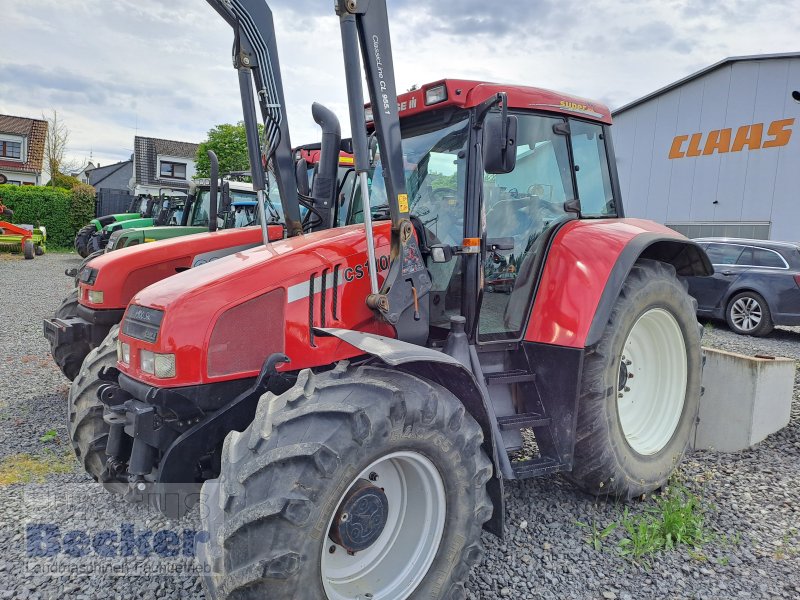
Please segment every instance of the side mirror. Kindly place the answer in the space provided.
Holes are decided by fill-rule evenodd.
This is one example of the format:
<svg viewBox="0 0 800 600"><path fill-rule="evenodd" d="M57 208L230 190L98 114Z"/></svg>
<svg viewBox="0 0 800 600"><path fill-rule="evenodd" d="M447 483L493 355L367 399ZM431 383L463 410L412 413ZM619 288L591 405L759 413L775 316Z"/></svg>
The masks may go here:
<svg viewBox="0 0 800 600"><path fill-rule="evenodd" d="M218 201L219 164L217 156L213 150L207 150L207 154L210 164L210 188L209 211L209 231L216 231L217 227Z"/></svg>
<svg viewBox="0 0 800 600"><path fill-rule="evenodd" d="M370 166L374 166L378 153L378 144L376 134L374 131L369 137L368 142L368 153Z"/></svg>
<svg viewBox="0 0 800 600"><path fill-rule="evenodd" d="M220 214L227 214L230 210L232 204L232 200L230 192L230 183L227 181L223 181L219 209Z"/></svg>
<svg viewBox="0 0 800 600"><path fill-rule="evenodd" d="M298 194L305 196L310 196L310 190L308 172L308 162L303 158L301 158L296 161L295 166Z"/></svg>
<svg viewBox="0 0 800 600"><path fill-rule="evenodd" d="M454 254L451 246L444 244L435 244L430 247L430 252L431 258L434 263L446 263L452 260Z"/></svg>
<svg viewBox="0 0 800 600"><path fill-rule="evenodd" d="M483 158L485 171L490 174L505 174L513 171L516 163L516 138L518 121L516 116L507 116L504 110L499 113L491 113L486 117L483 127Z"/></svg>

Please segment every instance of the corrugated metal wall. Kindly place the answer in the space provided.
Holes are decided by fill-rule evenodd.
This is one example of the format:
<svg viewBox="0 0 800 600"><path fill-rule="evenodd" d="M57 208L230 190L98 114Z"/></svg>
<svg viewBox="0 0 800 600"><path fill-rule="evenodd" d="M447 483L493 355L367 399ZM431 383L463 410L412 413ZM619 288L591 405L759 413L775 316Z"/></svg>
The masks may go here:
<svg viewBox="0 0 800 600"><path fill-rule="evenodd" d="M770 239L800 241L800 103L792 98L792 92L800 89L800 58L773 58L765 60L749 60L726 65L615 116L613 132L623 197L627 215L648 218L664 223L770 222ZM762 142L771 139L768 129L772 121L795 118L793 125L783 127L792 130L788 145L756 149L745 146L741 151L669 158L675 137L702 133L699 149L705 150L709 132L730 129L732 145L740 126L764 123ZM678 145L683 153L687 152L691 138Z"/></svg>

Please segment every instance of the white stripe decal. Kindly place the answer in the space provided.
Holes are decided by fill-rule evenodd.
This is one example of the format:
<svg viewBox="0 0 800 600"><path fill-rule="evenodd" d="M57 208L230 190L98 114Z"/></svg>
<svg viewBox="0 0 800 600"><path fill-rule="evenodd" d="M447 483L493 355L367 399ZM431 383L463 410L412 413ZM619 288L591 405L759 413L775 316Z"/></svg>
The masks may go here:
<svg viewBox="0 0 800 600"><path fill-rule="evenodd" d="M308 280L291 286L287 288L287 303L298 301L309 297L310 285ZM329 272L325 277L325 290L333 288L333 273ZM321 285L322 277L317 275L314 279L314 290L315 294L321 292ZM337 287L346 283L340 275Z"/></svg>

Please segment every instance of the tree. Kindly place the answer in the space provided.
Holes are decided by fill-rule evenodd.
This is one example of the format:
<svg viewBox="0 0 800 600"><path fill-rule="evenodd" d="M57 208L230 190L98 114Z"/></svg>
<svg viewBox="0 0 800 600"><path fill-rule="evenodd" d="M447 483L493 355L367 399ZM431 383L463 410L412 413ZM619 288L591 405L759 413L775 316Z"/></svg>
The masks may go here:
<svg viewBox="0 0 800 600"><path fill-rule="evenodd" d="M233 171L250 171L250 167L244 123L241 121L236 124L220 124L208 131L208 139L199 145L196 158L196 177L201 178L209 177L210 164L207 155L207 150L213 150L216 154L219 161L219 169L221 174Z"/></svg>
<svg viewBox="0 0 800 600"><path fill-rule="evenodd" d="M42 116L48 123L48 127L45 141L44 158L47 167L51 177L51 185L55 186L58 175L78 167L75 163L66 159L66 151L70 135L70 131L59 116L54 108L51 117Z"/></svg>

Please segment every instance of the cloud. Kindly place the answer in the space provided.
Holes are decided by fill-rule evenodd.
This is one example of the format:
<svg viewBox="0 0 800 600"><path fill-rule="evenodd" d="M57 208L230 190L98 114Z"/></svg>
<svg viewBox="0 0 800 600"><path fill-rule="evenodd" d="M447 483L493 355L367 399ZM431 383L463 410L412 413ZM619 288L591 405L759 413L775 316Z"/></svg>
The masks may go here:
<svg viewBox="0 0 800 600"><path fill-rule="evenodd" d="M595 0L579 4L544 0L510 0L494 3L476 0L429 0L425 3L388 0L398 90L450 76L539 86L597 99L619 106L727 56L797 50L796 31L800 29L800 11L779 0L712 0L700 3L692 0ZM37 116L56 108L72 131L70 152L79 160L91 153L104 164L129 157L135 133L199 142L215 124L241 120L237 78L229 60L233 31L206 3L196 0L114 0L30 0L4 6L3 52L0 56L0 113ZM293 144L314 141L319 131L310 114L311 103L318 100L336 112L346 133L349 129L339 26L330 0L271 0L274 16Z"/></svg>

